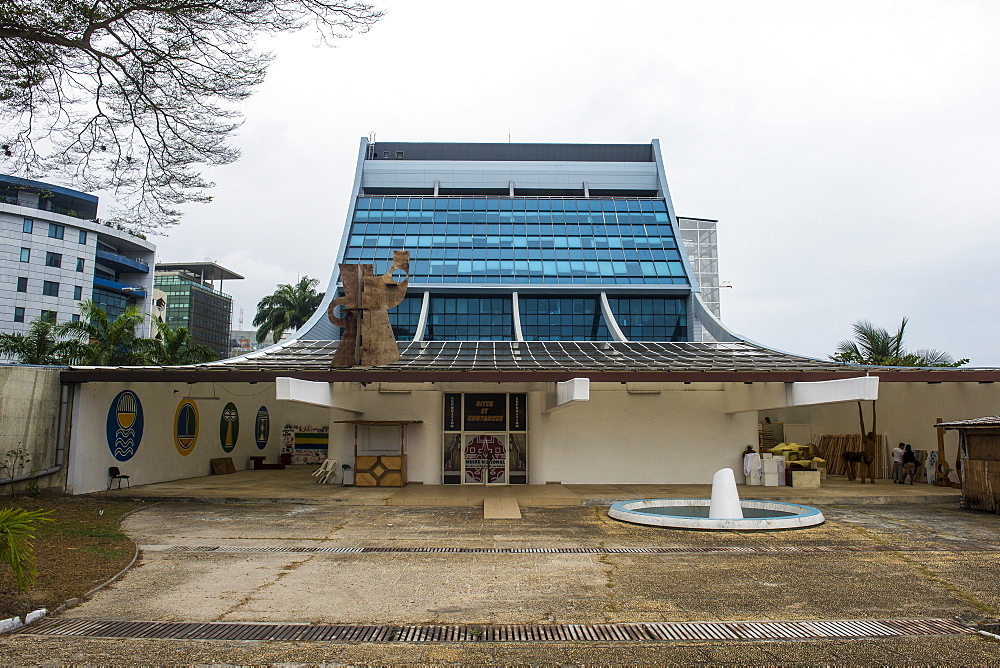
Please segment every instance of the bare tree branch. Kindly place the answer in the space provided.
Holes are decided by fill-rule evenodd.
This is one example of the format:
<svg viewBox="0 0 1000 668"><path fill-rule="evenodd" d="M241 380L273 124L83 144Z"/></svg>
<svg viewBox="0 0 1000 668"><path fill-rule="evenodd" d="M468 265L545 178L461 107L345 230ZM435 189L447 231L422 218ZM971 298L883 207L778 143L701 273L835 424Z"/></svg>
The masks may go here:
<svg viewBox="0 0 1000 668"><path fill-rule="evenodd" d="M324 43L369 30L383 15L366 1L346 0L6 0L0 3L0 170L30 178L58 175L84 190L112 190L124 205L114 212L115 222L138 231L156 231L179 222L178 204L210 201L207 190L213 185L202 177L203 166L228 164L237 159L240 153L227 142L243 120L237 107L263 80L273 55L256 50L255 39L261 34L315 28Z"/></svg>

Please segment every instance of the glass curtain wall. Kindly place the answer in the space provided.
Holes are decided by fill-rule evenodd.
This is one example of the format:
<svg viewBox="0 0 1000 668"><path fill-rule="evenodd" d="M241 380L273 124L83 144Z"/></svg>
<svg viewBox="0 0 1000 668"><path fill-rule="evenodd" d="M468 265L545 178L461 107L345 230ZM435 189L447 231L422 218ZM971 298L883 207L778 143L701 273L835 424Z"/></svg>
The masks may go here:
<svg viewBox="0 0 1000 668"><path fill-rule="evenodd" d="M528 341L606 341L611 339L602 315L598 298L593 296L579 297L531 297L519 296L519 309L523 338Z"/></svg>
<svg viewBox="0 0 1000 668"><path fill-rule="evenodd" d="M410 250L410 282L424 284L577 284L608 285L635 284L688 284L679 251L662 199L588 199L425 197L359 197L344 260L350 263L376 263L376 274L388 266L393 248Z"/></svg>
<svg viewBox="0 0 1000 668"><path fill-rule="evenodd" d="M599 293L632 285L689 285L664 200L652 198L621 198L362 196L358 200L343 257L343 262L373 264L376 276L389 268L393 250L404 249L410 251L410 294L388 315L398 342L411 341L416 336L424 288L431 291L424 341L515 340L512 294L491 294L475 290L475 286L509 286L510 291L532 289L518 294L522 338L531 341L604 341L612 339L601 310ZM615 297L613 311L623 317L622 329L629 340L687 341L685 297L622 298ZM586 294L558 294L560 285L593 286Z"/></svg>
<svg viewBox="0 0 1000 668"><path fill-rule="evenodd" d="M624 335L630 341L660 341L679 342L688 340L686 334L687 329L686 300L682 298L614 297L609 295L608 299L610 308Z"/></svg>

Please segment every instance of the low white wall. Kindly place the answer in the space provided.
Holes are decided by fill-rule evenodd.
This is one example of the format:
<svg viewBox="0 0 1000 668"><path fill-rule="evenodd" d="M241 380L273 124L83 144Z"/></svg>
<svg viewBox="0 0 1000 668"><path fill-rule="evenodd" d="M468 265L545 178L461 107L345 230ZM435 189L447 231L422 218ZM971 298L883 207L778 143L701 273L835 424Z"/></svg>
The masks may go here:
<svg viewBox="0 0 1000 668"><path fill-rule="evenodd" d="M558 482L574 484L623 483L710 483L714 472L723 467L732 467L741 480L742 454L747 444L756 442L756 415L752 413L726 414L724 391L714 384L665 385L659 394L628 394L622 385L592 384L589 401L557 410L549 414L539 414L539 401L532 401L529 444L529 476L532 483Z"/></svg>
<svg viewBox="0 0 1000 668"><path fill-rule="evenodd" d="M70 476L67 489L70 493L79 494L105 489L108 479L108 467L117 466L136 485L210 475L212 458L231 457L237 470L248 469L250 456L265 456L268 463L276 463L280 452L282 428L287 424L327 425L326 409L275 401L273 383L201 383L190 385L182 383L86 383L77 387L69 452ZM126 461L119 461L112 454L107 435L107 420L114 398L123 390L134 391L141 403L144 424L141 439L134 455ZM179 404L186 396L219 396L217 400L195 400L200 422L196 443L185 456L174 444L174 419ZM220 436L221 412L230 401L236 405L239 415L239 430L235 447L228 453L223 449ZM255 441L254 426L260 406L267 407L270 421L269 437L264 449L259 449Z"/></svg>

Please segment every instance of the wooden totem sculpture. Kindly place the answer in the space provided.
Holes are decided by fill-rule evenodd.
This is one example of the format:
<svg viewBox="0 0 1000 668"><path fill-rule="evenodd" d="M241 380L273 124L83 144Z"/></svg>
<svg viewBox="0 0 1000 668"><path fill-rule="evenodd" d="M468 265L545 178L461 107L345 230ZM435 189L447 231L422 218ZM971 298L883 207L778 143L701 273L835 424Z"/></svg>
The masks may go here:
<svg viewBox="0 0 1000 668"><path fill-rule="evenodd" d="M396 250L394 254L392 268L381 276L373 276L374 266L370 264L339 264L345 294L333 300L328 309L328 318L335 325L344 329L341 340L331 363L331 367L374 366L389 364L397 360L400 355L387 312L401 303L406 293L408 280L409 252ZM401 270L405 277L400 281L395 281L393 274ZM341 318L334 314L337 307L341 309Z"/></svg>

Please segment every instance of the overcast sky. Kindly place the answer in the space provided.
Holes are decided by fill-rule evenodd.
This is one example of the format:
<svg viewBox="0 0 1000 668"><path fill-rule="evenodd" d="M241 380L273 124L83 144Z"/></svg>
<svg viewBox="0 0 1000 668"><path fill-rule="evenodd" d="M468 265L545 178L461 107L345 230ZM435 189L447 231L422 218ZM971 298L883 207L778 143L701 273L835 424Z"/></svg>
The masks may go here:
<svg viewBox="0 0 1000 668"><path fill-rule="evenodd" d="M307 32L266 42L277 55L266 82L244 107L246 122L235 142L244 152L240 162L212 170L214 203L189 206L183 223L156 241L161 262L213 260L247 277L223 286L234 298L233 326L250 329L258 299L303 275L329 281L343 229L361 136L376 132L376 141L648 142L660 138L671 193L678 215L718 219L721 279L733 283L722 295L723 322L751 340L791 352L826 358L860 318L893 329L908 315L908 348L942 348L979 366L1000 366L996 272L1000 257L1000 46L1000 2L947 2L551 2L383 2L388 15L369 32L325 49Z"/></svg>

